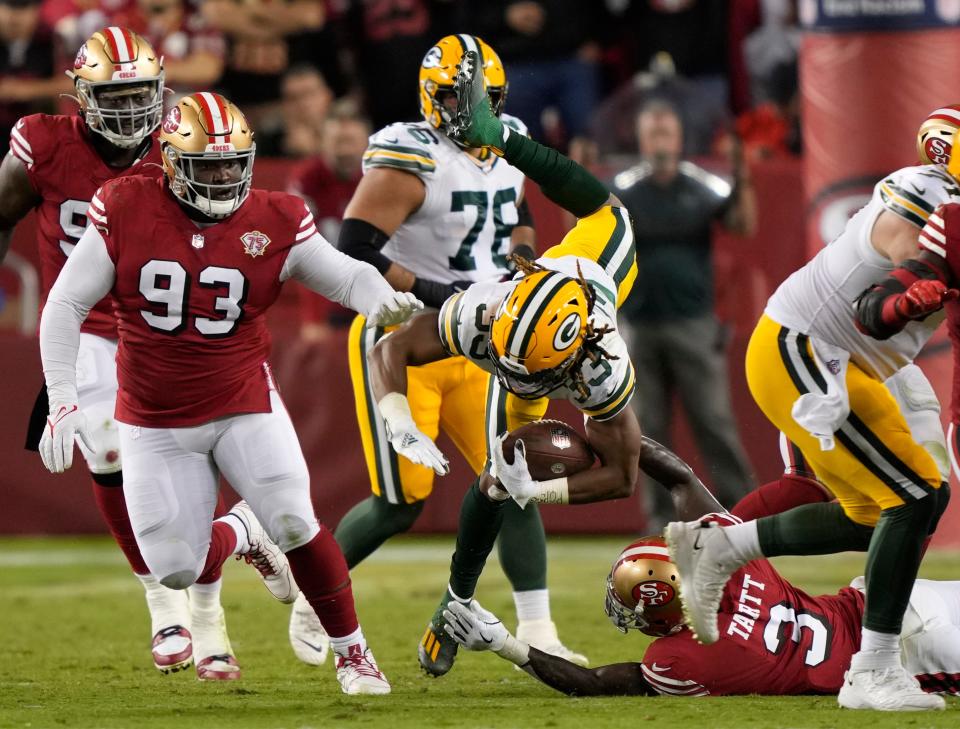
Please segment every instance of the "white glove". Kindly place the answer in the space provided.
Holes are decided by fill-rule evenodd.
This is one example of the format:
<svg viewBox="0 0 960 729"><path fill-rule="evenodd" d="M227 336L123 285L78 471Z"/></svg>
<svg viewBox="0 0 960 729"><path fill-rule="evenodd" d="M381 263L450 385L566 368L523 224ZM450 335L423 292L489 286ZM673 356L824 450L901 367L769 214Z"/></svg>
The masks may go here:
<svg viewBox="0 0 960 729"><path fill-rule="evenodd" d="M396 452L416 464L431 468L439 475L446 475L449 471L449 462L432 440L418 428L412 417L407 398L399 393L389 393L377 404L385 422L387 435Z"/></svg>
<svg viewBox="0 0 960 729"><path fill-rule="evenodd" d="M391 295L379 303L376 309L367 315L366 327L384 327L398 325L410 318L414 313L424 308L424 304L409 292L398 292L394 291Z"/></svg>
<svg viewBox="0 0 960 729"><path fill-rule="evenodd" d="M476 600L472 600L468 606L456 600L449 602L443 613L446 624L443 629L452 638L467 649L475 651L490 650L497 653L502 650L510 634L500 620L492 613L481 606Z"/></svg>
<svg viewBox="0 0 960 729"><path fill-rule="evenodd" d="M534 481L529 472L525 457L525 447L522 440L517 441L514 448L514 457L513 464L507 463L503 450L503 443L509 434L503 433L496 441L493 449L490 472L493 477L497 479L502 488L513 498L520 507L524 508L528 501L539 493L539 483ZM494 500L498 497L491 495Z"/></svg>
<svg viewBox="0 0 960 729"><path fill-rule="evenodd" d="M50 412L39 446L39 450L44 466L53 473L61 473L72 467L75 438L79 437L88 450L92 452L96 451L85 417L76 404L60 406Z"/></svg>

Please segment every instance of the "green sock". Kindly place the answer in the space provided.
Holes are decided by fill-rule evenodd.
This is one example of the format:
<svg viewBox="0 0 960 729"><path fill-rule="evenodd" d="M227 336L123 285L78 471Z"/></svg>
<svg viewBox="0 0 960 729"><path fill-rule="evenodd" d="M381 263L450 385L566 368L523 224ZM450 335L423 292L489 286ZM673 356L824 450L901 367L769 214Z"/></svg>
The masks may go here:
<svg viewBox="0 0 960 729"><path fill-rule="evenodd" d="M498 542L498 554L503 571L511 583L514 592L546 589L547 565L545 532L538 508L535 503L528 503L525 509L521 509L514 501L510 500L503 508L503 517Z"/></svg>
<svg viewBox="0 0 960 729"><path fill-rule="evenodd" d="M396 534L405 532L413 525L423 508L424 502L420 501L410 504L391 504L383 498L373 495L355 505L342 519L336 528L334 535L343 552L349 569L354 568L388 539Z"/></svg>
<svg viewBox="0 0 960 729"><path fill-rule="evenodd" d="M769 557L787 555L809 555L830 554L842 551L866 551L870 545L874 529L849 520L838 503L817 503L796 507L785 512L757 520L757 530L760 547L763 555Z"/></svg>
<svg viewBox="0 0 960 729"><path fill-rule="evenodd" d="M451 561L450 588L460 598L467 599L473 596L487 557L491 551L500 529L505 503L490 500L479 491L479 481L475 481L465 495L461 506L455 553Z"/></svg>
<svg viewBox="0 0 960 729"><path fill-rule="evenodd" d="M537 182L545 196L579 218L589 215L605 204L610 194L601 182L582 166L555 150L540 144L522 134L510 133L503 146L503 156L513 166L520 170L530 179Z"/></svg>
<svg viewBox="0 0 960 729"><path fill-rule="evenodd" d="M909 601L922 557L924 543L933 517L937 510L938 499L935 493L915 501L882 511L869 548L865 576L867 586L863 622L864 628L885 633L899 633L906 608Z"/></svg>

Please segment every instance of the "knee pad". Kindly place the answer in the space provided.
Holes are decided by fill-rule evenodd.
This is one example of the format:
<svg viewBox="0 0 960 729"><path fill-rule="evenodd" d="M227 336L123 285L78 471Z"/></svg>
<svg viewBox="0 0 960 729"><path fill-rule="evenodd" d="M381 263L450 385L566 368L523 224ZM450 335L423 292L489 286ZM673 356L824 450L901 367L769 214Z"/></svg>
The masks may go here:
<svg viewBox="0 0 960 729"><path fill-rule="evenodd" d="M96 448L96 452L90 452L78 438L78 442L81 452L87 463L89 471L94 474L111 474L121 471L122 467L118 426L114 418L114 402L105 400L86 407L83 412L86 418L90 435Z"/></svg>
<svg viewBox="0 0 960 729"><path fill-rule="evenodd" d="M196 570L187 569L171 573L159 578L159 582L164 586L170 589L177 590L183 590L193 585L199 575Z"/></svg>

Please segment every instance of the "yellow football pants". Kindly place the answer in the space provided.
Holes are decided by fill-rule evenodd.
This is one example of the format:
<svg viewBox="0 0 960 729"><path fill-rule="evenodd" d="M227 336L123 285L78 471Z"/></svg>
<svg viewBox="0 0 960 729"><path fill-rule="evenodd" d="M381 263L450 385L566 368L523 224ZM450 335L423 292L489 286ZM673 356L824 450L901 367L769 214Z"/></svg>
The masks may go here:
<svg viewBox="0 0 960 729"><path fill-rule="evenodd" d="M764 314L753 332L746 355L746 373L748 385L755 401L770 421L798 446L817 476L834 494L850 519L862 525L875 526L881 511L922 497L940 486L940 474L933 459L923 447L914 441L910 429L895 400L882 382L868 375L853 362L848 365L846 380L851 414L834 436L834 449L822 451L819 442L792 418L794 401L805 392L826 392L826 380L816 364L808 336L782 326Z"/></svg>
<svg viewBox="0 0 960 729"><path fill-rule="evenodd" d="M441 429L448 435L475 473L479 474L486 464L489 438L542 417L548 401L524 401L503 391L490 375L463 357L455 357L408 369L408 397L413 417L419 429L435 440ZM382 328L366 329L364 316L357 316L353 323L349 335L349 363L361 439L373 493L393 503L412 503L426 499L433 490L434 476L432 469L417 465L397 455L389 442L370 387L366 354L385 333Z"/></svg>

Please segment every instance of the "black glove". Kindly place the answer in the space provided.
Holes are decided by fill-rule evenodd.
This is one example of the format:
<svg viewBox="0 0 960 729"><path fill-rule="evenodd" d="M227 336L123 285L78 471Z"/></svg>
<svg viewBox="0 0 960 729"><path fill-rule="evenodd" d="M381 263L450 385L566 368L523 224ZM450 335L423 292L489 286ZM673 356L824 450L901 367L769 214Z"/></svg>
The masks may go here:
<svg viewBox="0 0 960 729"><path fill-rule="evenodd" d="M427 306L439 309L449 297L469 287L474 282L461 280L447 284L417 277L410 291Z"/></svg>

